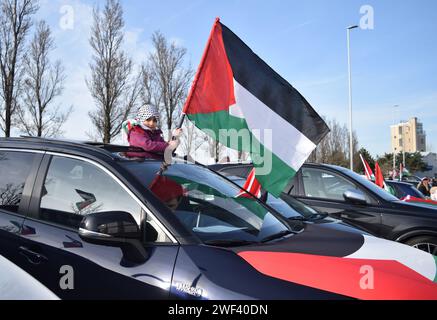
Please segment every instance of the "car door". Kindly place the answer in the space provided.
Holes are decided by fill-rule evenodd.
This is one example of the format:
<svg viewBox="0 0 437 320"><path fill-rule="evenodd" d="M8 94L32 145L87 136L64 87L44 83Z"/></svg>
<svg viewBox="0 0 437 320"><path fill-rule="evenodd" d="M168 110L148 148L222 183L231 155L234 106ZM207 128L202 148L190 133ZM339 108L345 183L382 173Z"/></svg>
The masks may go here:
<svg viewBox="0 0 437 320"><path fill-rule="evenodd" d="M43 156L43 153L19 151L0 149L0 255L17 264L20 254L20 240L21 234L28 231L22 228L24 218L27 213L30 196L38 167Z"/></svg>
<svg viewBox="0 0 437 320"><path fill-rule="evenodd" d="M381 222L381 213L376 201L361 188L351 180L337 172L328 169L311 167L302 167L300 177L301 183L301 188L299 188L299 194L293 194L298 198L307 204L322 212L326 212L331 216L372 234L379 235ZM344 195L345 191L358 191L362 193L366 200L367 204L359 204L350 202L345 200Z"/></svg>
<svg viewBox="0 0 437 320"><path fill-rule="evenodd" d="M25 251L21 263L27 271L62 299L168 299L174 265L179 247L160 223L149 213L147 209L119 179L102 165L86 159L55 154L46 154L37 177L30 207L30 214L24 222L24 228L32 231L22 236L21 248ZM127 212L133 217L143 231L144 239L144 247L148 255L147 261L140 264L130 261L124 257L120 248L86 243L78 236L78 227L83 217L92 213L115 211Z"/></svg>

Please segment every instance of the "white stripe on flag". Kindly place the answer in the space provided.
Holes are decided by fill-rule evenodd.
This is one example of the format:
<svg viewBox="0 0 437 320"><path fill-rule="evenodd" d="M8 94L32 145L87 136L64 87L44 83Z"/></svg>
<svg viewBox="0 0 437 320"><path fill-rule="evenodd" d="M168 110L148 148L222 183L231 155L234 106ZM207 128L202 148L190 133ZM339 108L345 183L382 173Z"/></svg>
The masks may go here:
<svg viewBox="0 0 437 320"><path fill-rule="evenodd" d="M316 147L316 145L287 121L280 116L262 102L241 85L234 79L234 89L236 104L230 107L230 114L240 118L244 118L249 128L257 139L268 149L296 171L302 166L311 153ZM272 143L264 141L264 130L272 130Z"/></svg>
<svg viewBox="0 0 437 320"><path fill-rule="evenodd" d="M363 235L365 240L363 246L353 254L344 258L359 259L382 260L389 260L396 261L415 271L430 280L433 281L436 275L436 264L432 255L428 253L400 243L377 238L371 236Z"/></svg>

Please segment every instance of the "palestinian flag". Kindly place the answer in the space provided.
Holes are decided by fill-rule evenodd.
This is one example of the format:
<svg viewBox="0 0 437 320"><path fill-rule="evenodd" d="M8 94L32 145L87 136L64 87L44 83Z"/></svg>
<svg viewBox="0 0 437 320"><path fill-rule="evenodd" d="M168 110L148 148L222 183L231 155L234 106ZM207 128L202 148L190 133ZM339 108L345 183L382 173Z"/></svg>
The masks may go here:
<svg viewBox="0 0 437 320"><path fill-rule="evenodd" d="M288 183L319 143L329 131L326 124L299 92L273 70L230 30L217 19L214 25L206 48L185 106L184 112L195 125L217 141L232 149L249 152L256 171L256 177L264 189L278 197Z"/></svg>
<svg viewBox="0 0 437 320"><path fill-rule="evenodd" d="M256 176L255 168L253 169L252 169L240 193L237 197L241 196L244 197L251 197L247 192L256 197L259 198L261 197L261 186L259 182L257 181Z"/></svg>

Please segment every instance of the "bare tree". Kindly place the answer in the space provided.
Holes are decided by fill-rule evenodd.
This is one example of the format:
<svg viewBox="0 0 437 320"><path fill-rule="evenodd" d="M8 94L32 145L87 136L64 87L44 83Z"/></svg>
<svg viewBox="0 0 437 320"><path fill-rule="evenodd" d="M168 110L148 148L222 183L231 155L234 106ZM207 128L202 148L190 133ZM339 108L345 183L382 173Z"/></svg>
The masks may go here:
<svg viewBox="0 0 437 320"><path fill-rule="evenodd" d="M11 127L15 118L17 110L19 109L18 100L20 93L23 70L21 64L23 57L23 51L25 43L25 39L32 25L32 16L38 9L38 4L36 0L1 0L0 7L0 56L1 88L0 92L3 102L0 106L0 127L8 138L11 133Z"/></svg>
<svg viewBox="0 0 437 320"><path fill-rule="evenodd" d="M131 60L122 49L124 37L123 31L124 25L123 10L119 0L107 0L104 8L102 12L96 7L93 12L94 22L92 29L92 34L90 40L90 44L94 52L93 60L90 64L92 75L87 84L97 106L97 110L88 113L92 122L103 142L108 143L119 134L122 124L129 116L136 104L140 95L140 76L133 76L133 64Z"/></svg>
<svg viewBox="0 0 437 320"><path fill-rule="evenodd" d="M179 149L183 154L192 158L194 153L205 143L205 135L197 128L195 126L191 121L185 121L183 128L183 134L181 138L181 144Z"/></svg>
<svg viewBox="0 0 437 320"><path fill-rule="evenodd" d="M332 164L347 167L349 166L349 131L346 125L340 125L334 118L333 120L327 121L327 123L331 130L329 134L323 139L309 158L308 161L312 162ZM354 159L358 161L359 157L358 150L358 139L355 131L353 134L353 139Z"/></svg>
<svg viewBox="0 0 437 320"><path fill-rule="evenodd" d="M180 118L182 106L186 99L189 87L194 74L191 67L184 67L184 60L186 53L186 49L179 46L174 42L169 43L162 33L156 31L152 37L154 52L150 54L146 63L143 69L143 102L155 105L160 111L165 124L164 130L166 130L170 139L173 125Z"/></svg>
<svg viewBox="0 0 437 320"><path fill-rule="evenodd" d="M59 60L51 64L49 56L54 47L54 43L49 26L45 21L41 21L38 25L30 46L28 53L24 59L24 65L25 79L23 85L23 106L18 112L20 129L31 136L46 137L55 137L62 134L62 126L67 120L72 110L71 106L66 112L62 112L59 105L51 109L51 107L56 97L62 94L63 88L63 83L65 79L64 68Z"/></svg>
<svg viewBox="0 0 437 320"><path fill-rule="evenodd" d="M215 163L219 163L223 154L226 150L226 147L222 144L214 139L210 137L208 139L208 147L210 155L213 159L214 159Z"/></svg>

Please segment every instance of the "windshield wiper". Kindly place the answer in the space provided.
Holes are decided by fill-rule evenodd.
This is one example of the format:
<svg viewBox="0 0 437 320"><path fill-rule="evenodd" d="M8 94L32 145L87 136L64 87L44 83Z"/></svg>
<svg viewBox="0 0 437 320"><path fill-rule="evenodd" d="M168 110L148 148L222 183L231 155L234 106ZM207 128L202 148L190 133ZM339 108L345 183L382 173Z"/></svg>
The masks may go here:
<svg viewBox="0 0 437 320"><path fill-rule="evenodd" d="M295 217L291 217L287 218L287 220L296 221L306 221L310 220L311 217L297 216L293 216Z"/></svg>
<svg viewBox="0 0 437 320"><path fill-rule="evenodd" d="M217 239L215 240L210 240L204 241L204 244L213 246L226 247L232 247L243 246L253 244L257 242L253 241L244 240L232 239Z"/></svg>
<svg viewBox="0 0 437 320"><path fill-rule="evenodd" d="M263 243L267 242L284 237L285 236L293 233L293 232L289 230L286 230L273 234L262 239L261 242Z"/></svg>

